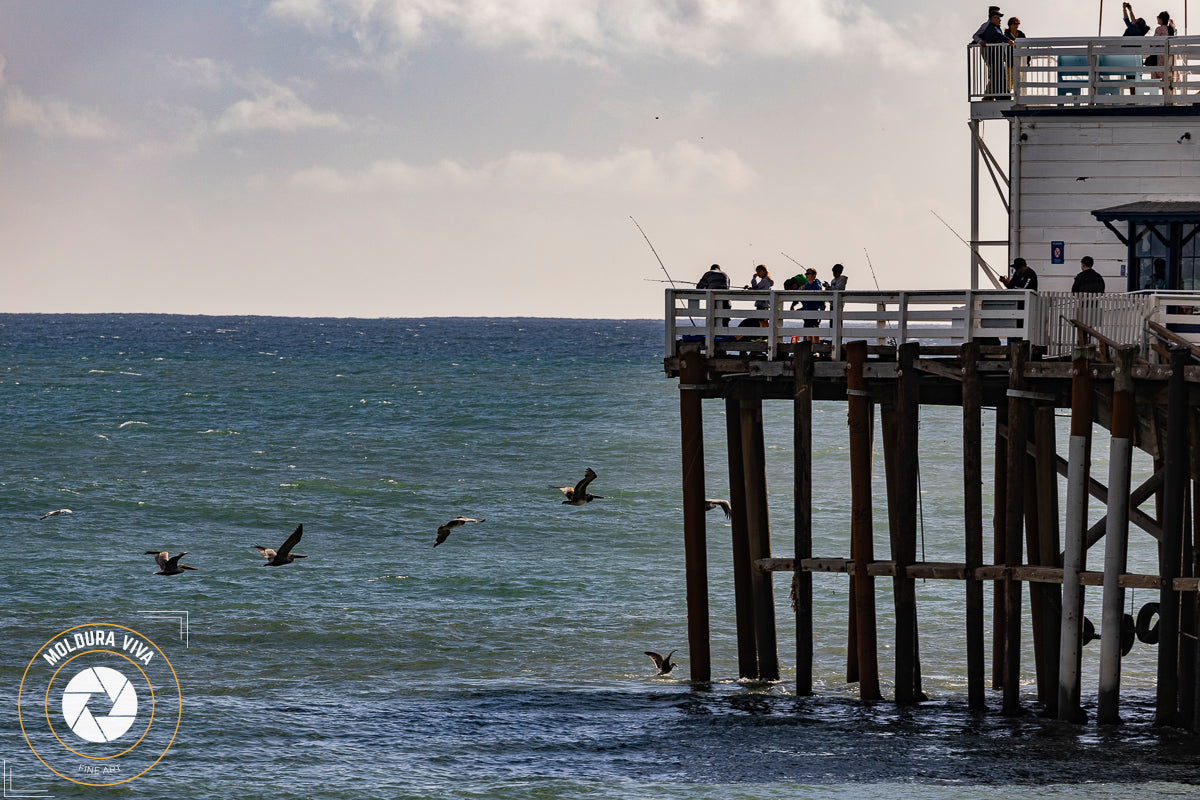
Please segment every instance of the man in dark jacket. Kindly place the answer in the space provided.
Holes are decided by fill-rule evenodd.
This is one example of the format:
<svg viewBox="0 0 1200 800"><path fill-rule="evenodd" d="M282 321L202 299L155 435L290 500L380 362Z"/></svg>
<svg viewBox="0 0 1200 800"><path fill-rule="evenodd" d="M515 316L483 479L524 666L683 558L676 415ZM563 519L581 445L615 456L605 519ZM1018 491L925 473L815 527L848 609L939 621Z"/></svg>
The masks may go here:
<svg viewBox="0 0 1200 800"><path fill-rule="evenodd" d="M972 38L973 43L980 45L981 56L988 73L986 91L986 97L991 99L1008 93L1008 52L1010 41L1001 24L1002 15L998 6L990 6L988 21L981 25Z"/></svg>
<svg viewBox="0 0 1200 800"><path fill-rule="evenodd" d="M1093 269L1094 259L1090 256L1084 256L1081 260L1081 271L1075 276L1071 290L1074 293L1105 293L1105 282L1102 276Z"/></svg>
<svg viewBox="0 0 1200 800"><path fill-rule="evenodd" d="M1016 257L1012 264L1013 273L1009 278L1001 277L1000 281L1009 289L1031 290L1036 291L1038 287L1038 278L1036 272L1026 264L1026 260L1022 257Z"/></svg>

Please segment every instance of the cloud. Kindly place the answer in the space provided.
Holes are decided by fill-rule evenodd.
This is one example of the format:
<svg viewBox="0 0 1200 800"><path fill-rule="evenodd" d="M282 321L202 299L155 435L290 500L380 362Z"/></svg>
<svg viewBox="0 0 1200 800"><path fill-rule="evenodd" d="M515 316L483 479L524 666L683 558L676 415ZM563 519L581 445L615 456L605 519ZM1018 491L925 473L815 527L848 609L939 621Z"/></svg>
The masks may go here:
<svg viewBox="0 0 1200 800"><path fill-rule="evenodd" d="M630 149L602 159L574 159L556 152L517 152L475 168L449 159L425 167L415 166L399 161L380 161L359 172L346 172L318 166L294 173L287 182L295 188L330 193L352 193L373 192L396 193L435 190L491 190L496 189L572 193L607 192L682 195L698 192L742 193L749 190L757 180L756 174L731 150L705 150L688 142L679 142L661 155L644 149Z"/></svg>
<svg viewBox="0 0 1200 800"><path fill-rule="evenodd" d="M615 3L609 0L273 0L267 14L315 33L348 34L366 52L413 48L444 37L457 37L470 44L488 48L516 47L533 57L599 63L614 57L668 57L714 63L736 54L755 54L763 57L803 60L846 54L853 42L868 42L889 62L921 66L921 59L914 60L910 40L861 0L828 3L821 0L624 0Z"/></svg>
<svg viewBox="0 0 1200 800"><path fill-rule="evenodd" d="M218 133L269 130L287 132L313 128L346 128L345 124L337 114L317 112L301 100L292 89L264 80L254 93L255 97L237 101L223 111L213 125L213 130Z"/></svg>
<svg viewBox="0 0 1200 800"><path fill-rule="evenodd" d="M0 102L3 112L3 120L6 125L28 129L43 137L88 140L110 139L117 134L117 126L95 110L74 105L55 99L35 99L28 96L18 87L9 85L0 88Z"/></svg>

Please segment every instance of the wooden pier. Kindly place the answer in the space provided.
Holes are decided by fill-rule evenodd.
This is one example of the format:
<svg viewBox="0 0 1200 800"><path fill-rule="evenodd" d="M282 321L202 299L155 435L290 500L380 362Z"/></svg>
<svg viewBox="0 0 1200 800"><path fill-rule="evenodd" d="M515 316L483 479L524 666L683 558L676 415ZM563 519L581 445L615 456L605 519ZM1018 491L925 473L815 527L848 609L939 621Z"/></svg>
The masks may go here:
<svg viewBox="0 0 1200 800"><path fill-rule="evenodd" d="M813 693L813 572L844 573L850 585L847 673L865 703L881 700L875 581L891 581L894 600L894 702L911 705L922 700L916 579L963 582L968 706L983 711L988 687L1002 691L1002 713L1022 714L1021 655L1033 647L1039 707L1062 720L1081 721L1081 652L1096 632L1083 613L1084 590L1101 591L1098 723L1120 721L1121 659L1134 637L1157 642L1156 723L1200 730L1197 654L1199 577L1193 509L1200 500L1200 349L1151 319L1138 343L1126 344L1104 334L1099 319L1067 319L1076 339L1068 357L1047 358L1047 346L1013 336L1034 333L1035 302L1011 304L1000 342L995 327L964 310L965 327L943 324L941 334L896 335L912 319L908 309L890 308L857 320L835 318L854 303L853 293L838 293L823 312L784 312L786 293L773 293L768 330L736 328L716 316L751 317L751 293L668 291L667 375L679 380L691 680L711 681L705 514L703 402L722 401L725 411L739 676L750 680L777 681L781 673L772 577L782 572L794 581L796 693ZM919 415L922 405L962 407L963 561L928 563L919 559L918 485ZM850 531L842 552L812 552L812 418L814 401L845 402L848 415ZM774 552L770 536L762 406L767 401L790 402L793 415L794 521L789 556ZM876 552L870 479L874 413L881 421L889 552ZM1158 540L1158 574L1128 573L1126 554L1131 524ZM1109 475L1091 475L1091 436L1097 425L1111 434ZM1154 474L1140 486L1131 485L1130 458L1135 447L1153 457ZM1158 597L1134 618L1123 611L1126 589L1156 590ZM1057 452L1055 410L1069 408L1071 435L1068 453ZM984 457L993 457L995 507L983 508ZM830 324L818 329L797 328L789 315L818 314ZM1105 517L1088 525L1088 497L1106 503ZM984 431L984 408L996 409L995 431ZM988 523L994 543L990 563L983 549ZM986 292L966 303L987 307ZM984 629L989 594L993 626ZM1059 497L1059 476L1066 477L1067 495ZM1153 514L1139 510L1153 496ZM868 306L880 298L873 293L861 299Z"/></svg>

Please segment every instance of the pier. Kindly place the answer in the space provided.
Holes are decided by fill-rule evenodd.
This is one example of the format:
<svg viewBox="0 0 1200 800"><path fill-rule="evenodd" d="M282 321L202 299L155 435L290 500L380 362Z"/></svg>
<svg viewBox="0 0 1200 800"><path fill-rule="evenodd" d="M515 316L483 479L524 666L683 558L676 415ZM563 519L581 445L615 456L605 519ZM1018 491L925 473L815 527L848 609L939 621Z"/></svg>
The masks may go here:
<svg viewBox="0 0 1200 800"><path fill-rule="evenodd" d="M1121 659L1135 636L1158 647L1155 719L1160 724L1200 730L1197 599L1200 593L1194 518L1200 463L1200 347L1172 327L1200 302L1200 295L1185 293L1056 296L1031 292L804 292L803 299L824 301L822 310L790 310L799 292L667 290L666 374L679 380L690 676L697 683L711 680L704 497L721 490L704 485L703 403L724 404L731 517L731 545L739 678L775 682L781 675L773 580L780 574L793 582L796 694L813 693L813 572L844 575L849 584L847 675L865 702L881 701L875 583L890 581L894 595L894 702L907 705L922 700L915 580L962 582L968 705L986 710L988 688L1000 691L999 712L1023 714L1021 655L1033 648L1038 705L1061 720L1082 721L1081 648L1098 635L1101 653L1096 722L1120 721ZM930 404L962 407L962 557L958 562L925 562L918 558L919 409ZM816 400L846 404L850 527L838 552L813 552L812 408ZM791 404L794 529L785 542L771 541L762 408L767 401ZM1133 528L1158 540L1157 574L1128 573L1124 556ZM881 422L886 509L872 509L870 478L875 413ZM1092 430L1109 431L1109 474L1091 474ZM1155 469L1149 481L1131 486L1129 462L1134 447L1151 455ZM1127 588L1156 594L1135 617L1124 612ZM1087 591L1102 593L1103 616L1098 625L1082 616ZM1059 453L1055 417L1059 409L1069 410L1070 446ZM994 507L983 508L984 459L992 458ZM1103 519L1087 519L1089 496L1107 504ZM983 409L995 408L995 430L985 430ZM887 540L875 536L874 525L886 519ZM818 318L821 328L801 327L805 318ZM1066 496L1059 496L1059 476L1066 478ZM755 300L768 299L770 308L754 309ZM985 630L989 596L992 627Z"/></svg>

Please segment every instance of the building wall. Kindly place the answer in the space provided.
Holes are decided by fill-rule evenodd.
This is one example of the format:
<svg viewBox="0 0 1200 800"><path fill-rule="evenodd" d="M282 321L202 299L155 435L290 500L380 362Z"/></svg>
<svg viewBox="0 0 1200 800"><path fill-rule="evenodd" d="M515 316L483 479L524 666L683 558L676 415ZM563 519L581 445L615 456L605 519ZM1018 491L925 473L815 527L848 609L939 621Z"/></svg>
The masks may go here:
<svg viewBox="0 0 1200 800"><path fill-rule="evenodd" d="M1111 292L1125 290L1124 271L1128 251L1113 233L1090 214L1094 210L1145 200L1200 200L1200 115L1192 114L1086 116L1068 111L1051 115L1014 115L1010 127L1010 177L1012 181L1010 228L1010 254L1023 256L1038 273L1040 290L1068 291L1083 255L1092 255ZM1051 265L1051 242L1064 241L1065 257L1062 265ZM1178 141L1186 131L1192 138Z"/></svg>

